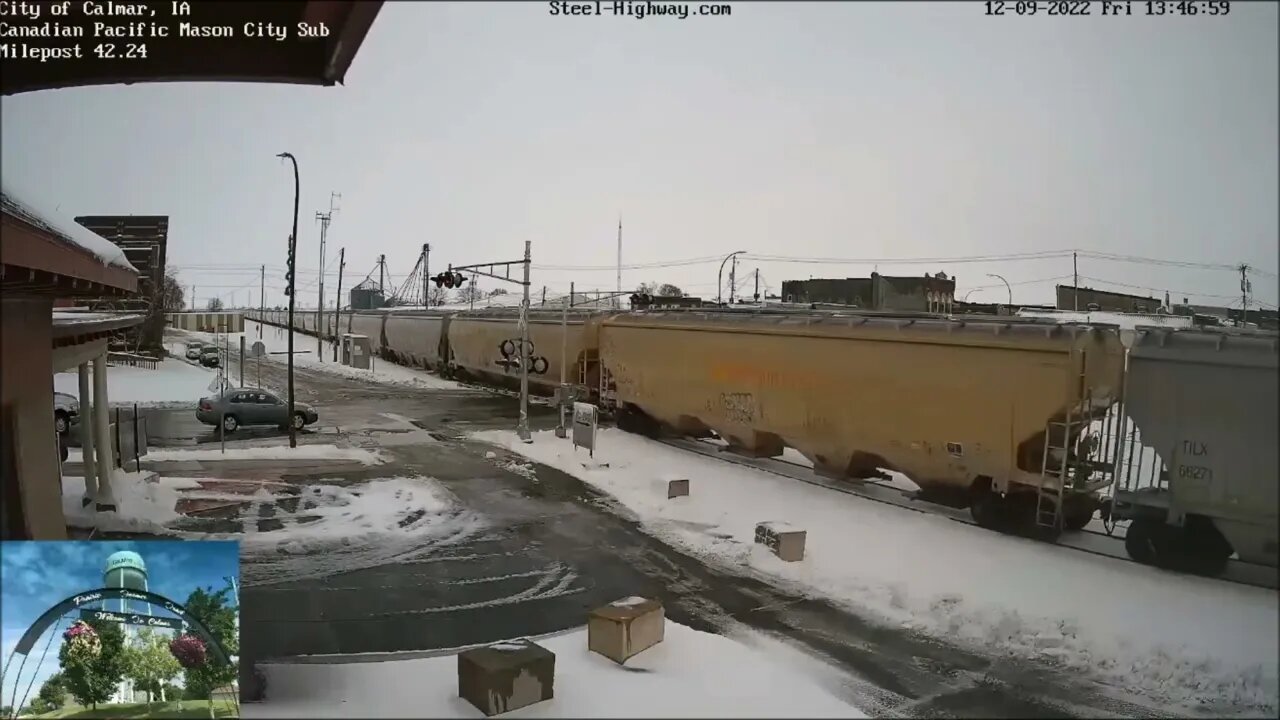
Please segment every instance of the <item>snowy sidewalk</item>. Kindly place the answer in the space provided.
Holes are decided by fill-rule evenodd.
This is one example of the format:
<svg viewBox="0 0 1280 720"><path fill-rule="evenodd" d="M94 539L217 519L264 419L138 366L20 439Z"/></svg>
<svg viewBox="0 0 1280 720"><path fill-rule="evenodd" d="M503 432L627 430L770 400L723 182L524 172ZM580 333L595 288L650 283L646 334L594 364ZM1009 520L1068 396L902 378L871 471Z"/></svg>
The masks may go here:
<svg viewBox="0 0 1280 720"><path fill-rule="evenodd" d="M683 451L609 428L600 432L594 461L548 431L534 434L534 444L522 444L510 431L489 431L472 435L577 477L617 498L652 534L714 564L843 603L854 612L893 627L922 632L993 654L1045 661L1171 705L1213 703L1270 714L1277 710L1278 618L1277 592L1184 575L995 533L938 516L908 511ZM766 521L786 521L808 532L805 559L786 563L754 543L755 524ZM676 476L691 480L691 496L667 500L665 480Z"/></svg>
<svg viewBox="0 0 1280 720"><path fill-rule="evenodd" d="M501 715L505 718L612 717L749 717L753 718L820 717L866 718L860 710L834 696L824 687L835 675L815 661L778 645L765 645L765 651L716 635L697 631L666 620L664 641L619 665L588 650L585 628L535 641L555 654L554 698ZM243 718L393 717L478 718L483 714L458 696L456 655L444 655L420 659L332 664L260 664L266 678L267 702L243 704Z"/></svg>

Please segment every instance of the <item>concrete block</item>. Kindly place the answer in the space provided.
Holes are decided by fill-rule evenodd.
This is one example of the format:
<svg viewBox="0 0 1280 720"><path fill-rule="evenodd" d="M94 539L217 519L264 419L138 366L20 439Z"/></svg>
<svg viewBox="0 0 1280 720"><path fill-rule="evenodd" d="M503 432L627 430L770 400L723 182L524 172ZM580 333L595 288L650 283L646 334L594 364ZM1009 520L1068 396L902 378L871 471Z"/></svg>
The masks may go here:
<svg viewBox="0 0 1280 720"><path fill-rule="evenodd" d="M665 616L663 607L660 601L633 596L616 601L591 612L588 619L588 649L622 664L631 657L661 642L664 637Z"/></svg>
<svg viewBox="0 0 1280 720"><path fill-rule="evenodd" d="M667 482L667 495L668 499L690 495L690 481L687 479L672 479Z"/></svg>
<svg viewBox="0 0 1280 720"><path fill-rule="evenodd" d="M528 640L523 639L497 643L458 654L458 694L488 716L493 716L553 698L555 654Z"/></svg>
<svg viewBox="0 0 1280 720"><path fill-rule="evenodd" d="M757 523L755 534L755 542L767 546L776 556L785 561L793 562L802 560L804 556L806 536L806 532L786 523L774 522Z"/></svg>

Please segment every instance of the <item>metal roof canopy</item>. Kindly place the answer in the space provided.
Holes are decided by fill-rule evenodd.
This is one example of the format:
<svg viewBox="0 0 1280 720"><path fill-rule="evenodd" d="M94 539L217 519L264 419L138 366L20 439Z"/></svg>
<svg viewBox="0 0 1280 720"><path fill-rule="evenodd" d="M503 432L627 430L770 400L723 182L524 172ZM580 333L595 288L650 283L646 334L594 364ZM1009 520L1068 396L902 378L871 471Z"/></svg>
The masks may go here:
<svg viewBox="0 0 1280 720"><path fill-rule="evenodd" d="M102 334L134 326L142 323L145 316L134 314L80 312L67 312L55 311L52 315L52 336L55 341L69 337L77 338Z"/></svg>
<svg viewBox="0 0 1280 720"><path fill-rule="evenodd" d="M136 292L138 279L136 271L106 264L89 250L61 240L53 229L32 224L40 220L11 213L7 207L3 214L3 231L0 235L0 285L4 293L23 296L48 295L67 298L79 298L130 295Z"/></svg>
<svg viewBox="0 0 1280 720"><path fill-rule="evenodd" d="M271 82L330 86L341 83L382 4L381 0L278 0L250 2L193 3L192 17L174 17L169 38L146 38L147 58L101 58L94 56L79 61L9 62L0 76L0 94L7 95L35 90L119 83L193 81ZM177 24L185 20L201 26L224 25L235 27L235 37L213 39L178 36ZM290 36L287 41L244 37L241 28L247 23L272 23L289 26ZM328 37L304 38L296 36L298 23L325 24L329 30ZM82 42L92 45L92 38L81 38Z"/></svg>

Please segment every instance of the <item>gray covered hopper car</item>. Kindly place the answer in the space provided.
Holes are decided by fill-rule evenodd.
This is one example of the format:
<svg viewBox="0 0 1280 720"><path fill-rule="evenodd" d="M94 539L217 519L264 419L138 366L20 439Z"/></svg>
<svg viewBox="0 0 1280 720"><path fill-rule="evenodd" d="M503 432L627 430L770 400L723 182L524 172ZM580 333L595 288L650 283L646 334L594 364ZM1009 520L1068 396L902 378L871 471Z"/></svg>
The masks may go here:
<svg viewBox="0 0 1280 720"><path fill-rule="evenodd" d="M1132 520L1125 542L1132 559L1166 568L1212 575L1222 572L1233 551L1242 561L1277 566L1278 451L1277 446L1277 380L1280 334L1210 329L1175 330L1139 327L1130 351L1123 411L1136 426L1141 442L1127 441L1114 495L1113 515ZM1152 450L1159 459L1145 469L1141 454Z"/></svg>

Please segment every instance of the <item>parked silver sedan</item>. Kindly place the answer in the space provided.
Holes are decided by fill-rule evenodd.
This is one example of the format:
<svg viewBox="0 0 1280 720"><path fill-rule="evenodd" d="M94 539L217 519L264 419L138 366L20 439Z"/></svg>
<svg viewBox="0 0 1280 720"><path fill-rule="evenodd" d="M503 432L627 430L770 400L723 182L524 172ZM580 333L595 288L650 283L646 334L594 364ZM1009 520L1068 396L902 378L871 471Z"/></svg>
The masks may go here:
<svg viewBox="0 0 1280 720"><path fill-rule="evenodd" d="M201 398L195 415L200 422L217 427L220 422L224 432L233 432L241 426L273 425L286 430L290 423L298 430L319 420L315 409L309 405L295 402L295 410L292 418L289 417L287 402L270 392L256 388L227 389L222 396L213 396Z"/></svg>

